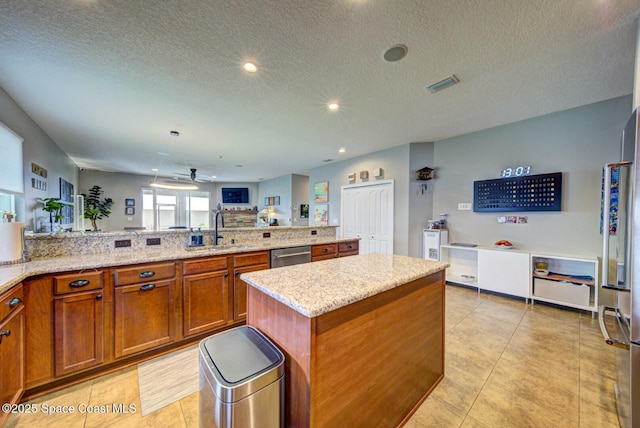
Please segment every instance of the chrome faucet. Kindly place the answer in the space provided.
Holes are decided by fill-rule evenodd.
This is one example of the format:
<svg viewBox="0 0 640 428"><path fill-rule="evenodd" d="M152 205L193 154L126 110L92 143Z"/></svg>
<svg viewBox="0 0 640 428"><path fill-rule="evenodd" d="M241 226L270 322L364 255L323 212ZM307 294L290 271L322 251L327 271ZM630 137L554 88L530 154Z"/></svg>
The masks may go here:
<svg viewBox="0 0 640 428"><path fill-rule="evenodd" d="M225 238L219 235L218 234L218 218L220 215L221 221L221 225L223 229L224 227L224 217L221 211L217 211L215 217L214 224L215 222L214 229L214 234L213 239L214 245L218 245L218 241L219 239L223 239Z"/></svg>

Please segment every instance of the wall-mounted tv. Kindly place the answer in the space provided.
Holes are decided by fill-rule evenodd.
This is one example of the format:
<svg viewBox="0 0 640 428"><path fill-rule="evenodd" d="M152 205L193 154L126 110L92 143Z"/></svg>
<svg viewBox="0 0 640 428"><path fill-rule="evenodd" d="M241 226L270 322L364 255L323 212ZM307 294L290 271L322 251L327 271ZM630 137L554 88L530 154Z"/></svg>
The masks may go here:
<svg viewBox="0 0 640 428"><path fill-rule="evenodd" d="M245 204L249 203L249 191L247 187L243 188L222 188L222 203L234 204L238 203L241 204Z"/></svg>

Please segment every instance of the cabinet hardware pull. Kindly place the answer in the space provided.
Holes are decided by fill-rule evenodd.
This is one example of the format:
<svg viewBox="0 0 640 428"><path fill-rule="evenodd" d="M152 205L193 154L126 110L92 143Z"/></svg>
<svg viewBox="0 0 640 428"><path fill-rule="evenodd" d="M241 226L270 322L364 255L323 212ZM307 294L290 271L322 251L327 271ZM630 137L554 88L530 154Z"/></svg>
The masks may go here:
<svg viewBox="0 0 640 428"><path fill-rule="evenodd" d="M152 284L147 284L140 286L139 290L142 291L148 291L153 290L156 286L156 284Z"/></svg>
<svg viewBox="0 0 640 428"><path fill-rule="evenodd" d="M236 276L240 274L240 272L236 270L235 273Z"/></svg>
<svg viewBox="0 0 640 428"><path fill-rule="evenodd" d="M72 287L78 288L83 287L90 284L90 280L82 279L74 281L73 281L69 283L69 286Z"/></svg>
<svg viewBox="0 0 640 428"><path fill-rule="evenodd" d="M155 275L155 272L153 271L144 271L139 274L140 279L141 278L147 278L151 277Z"/></svg>
<svg viewBox="0 0 640 428"><path fill-rule="evenodd" d="M228 273L224 273L224 277L226 278L230 275Z"/></svg>
<svg viewBox="0 0 640 428"><path fill-rule="evenodd" d="M9 307L12 308L22 303L22 301L20 298L16 297L10 299L8 305L9 303Z"/></svg>
<svg viewBox="0 0 640 428"><path fill-rule="evenodd" d="M1 345L2 341L3 336L8 337L10 336L11 332L11 330L7 330L6 332L0 332L0 343Z"/></svg>
<svg viewBox="0 0 640 428"><path fill-rule="evenodd" d="M348 244L347 249L352 249L352 247L353 246L349 245Z"/></svg>
<svg viewBox="0 0 640 428"><path fill-rule="evenodd" d="M327 248L323 248L322 251L324 253L328 252L328 249Z"/></svg>
<svg viewBox="0 0 640 428"><path fill-rule="evenodd" d="M96 297L96 300L102 300L103 296L102 294L98 294Z"/></svg>

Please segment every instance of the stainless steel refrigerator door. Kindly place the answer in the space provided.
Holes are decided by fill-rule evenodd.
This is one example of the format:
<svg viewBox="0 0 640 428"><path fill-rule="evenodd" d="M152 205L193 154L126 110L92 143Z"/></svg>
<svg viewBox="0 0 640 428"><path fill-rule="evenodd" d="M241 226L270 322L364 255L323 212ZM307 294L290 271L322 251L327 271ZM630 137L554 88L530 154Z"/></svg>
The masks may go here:
<svg viewBox="0 0 640 428"><path fill-rule="evenodd" d="M637 378L640 374L640 346L632 345L630 350L617 349L616 354L616 405L621 428L630 428L640 426L640 387L639 382L633 382L632 379Z"/></svg>

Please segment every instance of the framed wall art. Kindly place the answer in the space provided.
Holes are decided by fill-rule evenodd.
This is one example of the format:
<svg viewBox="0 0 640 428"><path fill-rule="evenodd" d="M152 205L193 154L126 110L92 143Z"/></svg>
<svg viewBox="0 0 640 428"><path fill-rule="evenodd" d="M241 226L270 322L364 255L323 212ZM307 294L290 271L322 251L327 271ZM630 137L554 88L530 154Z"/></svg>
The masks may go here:
<svg viewBox="0 0 640 428"><path fill-rule="evenodd" d="M326 204L323 204L319 205L315 205L314 214L314 224L317 225L324 225L324 226L328 225L328 205Z"/></svg>
<svg viewBox="0 0 640 428"><path fill-rule="evenodd" d="M328 190L329 192L328 184L328 180L323 182L319 182L314 184L314 202L319 203L328 202Z"/></svg>

